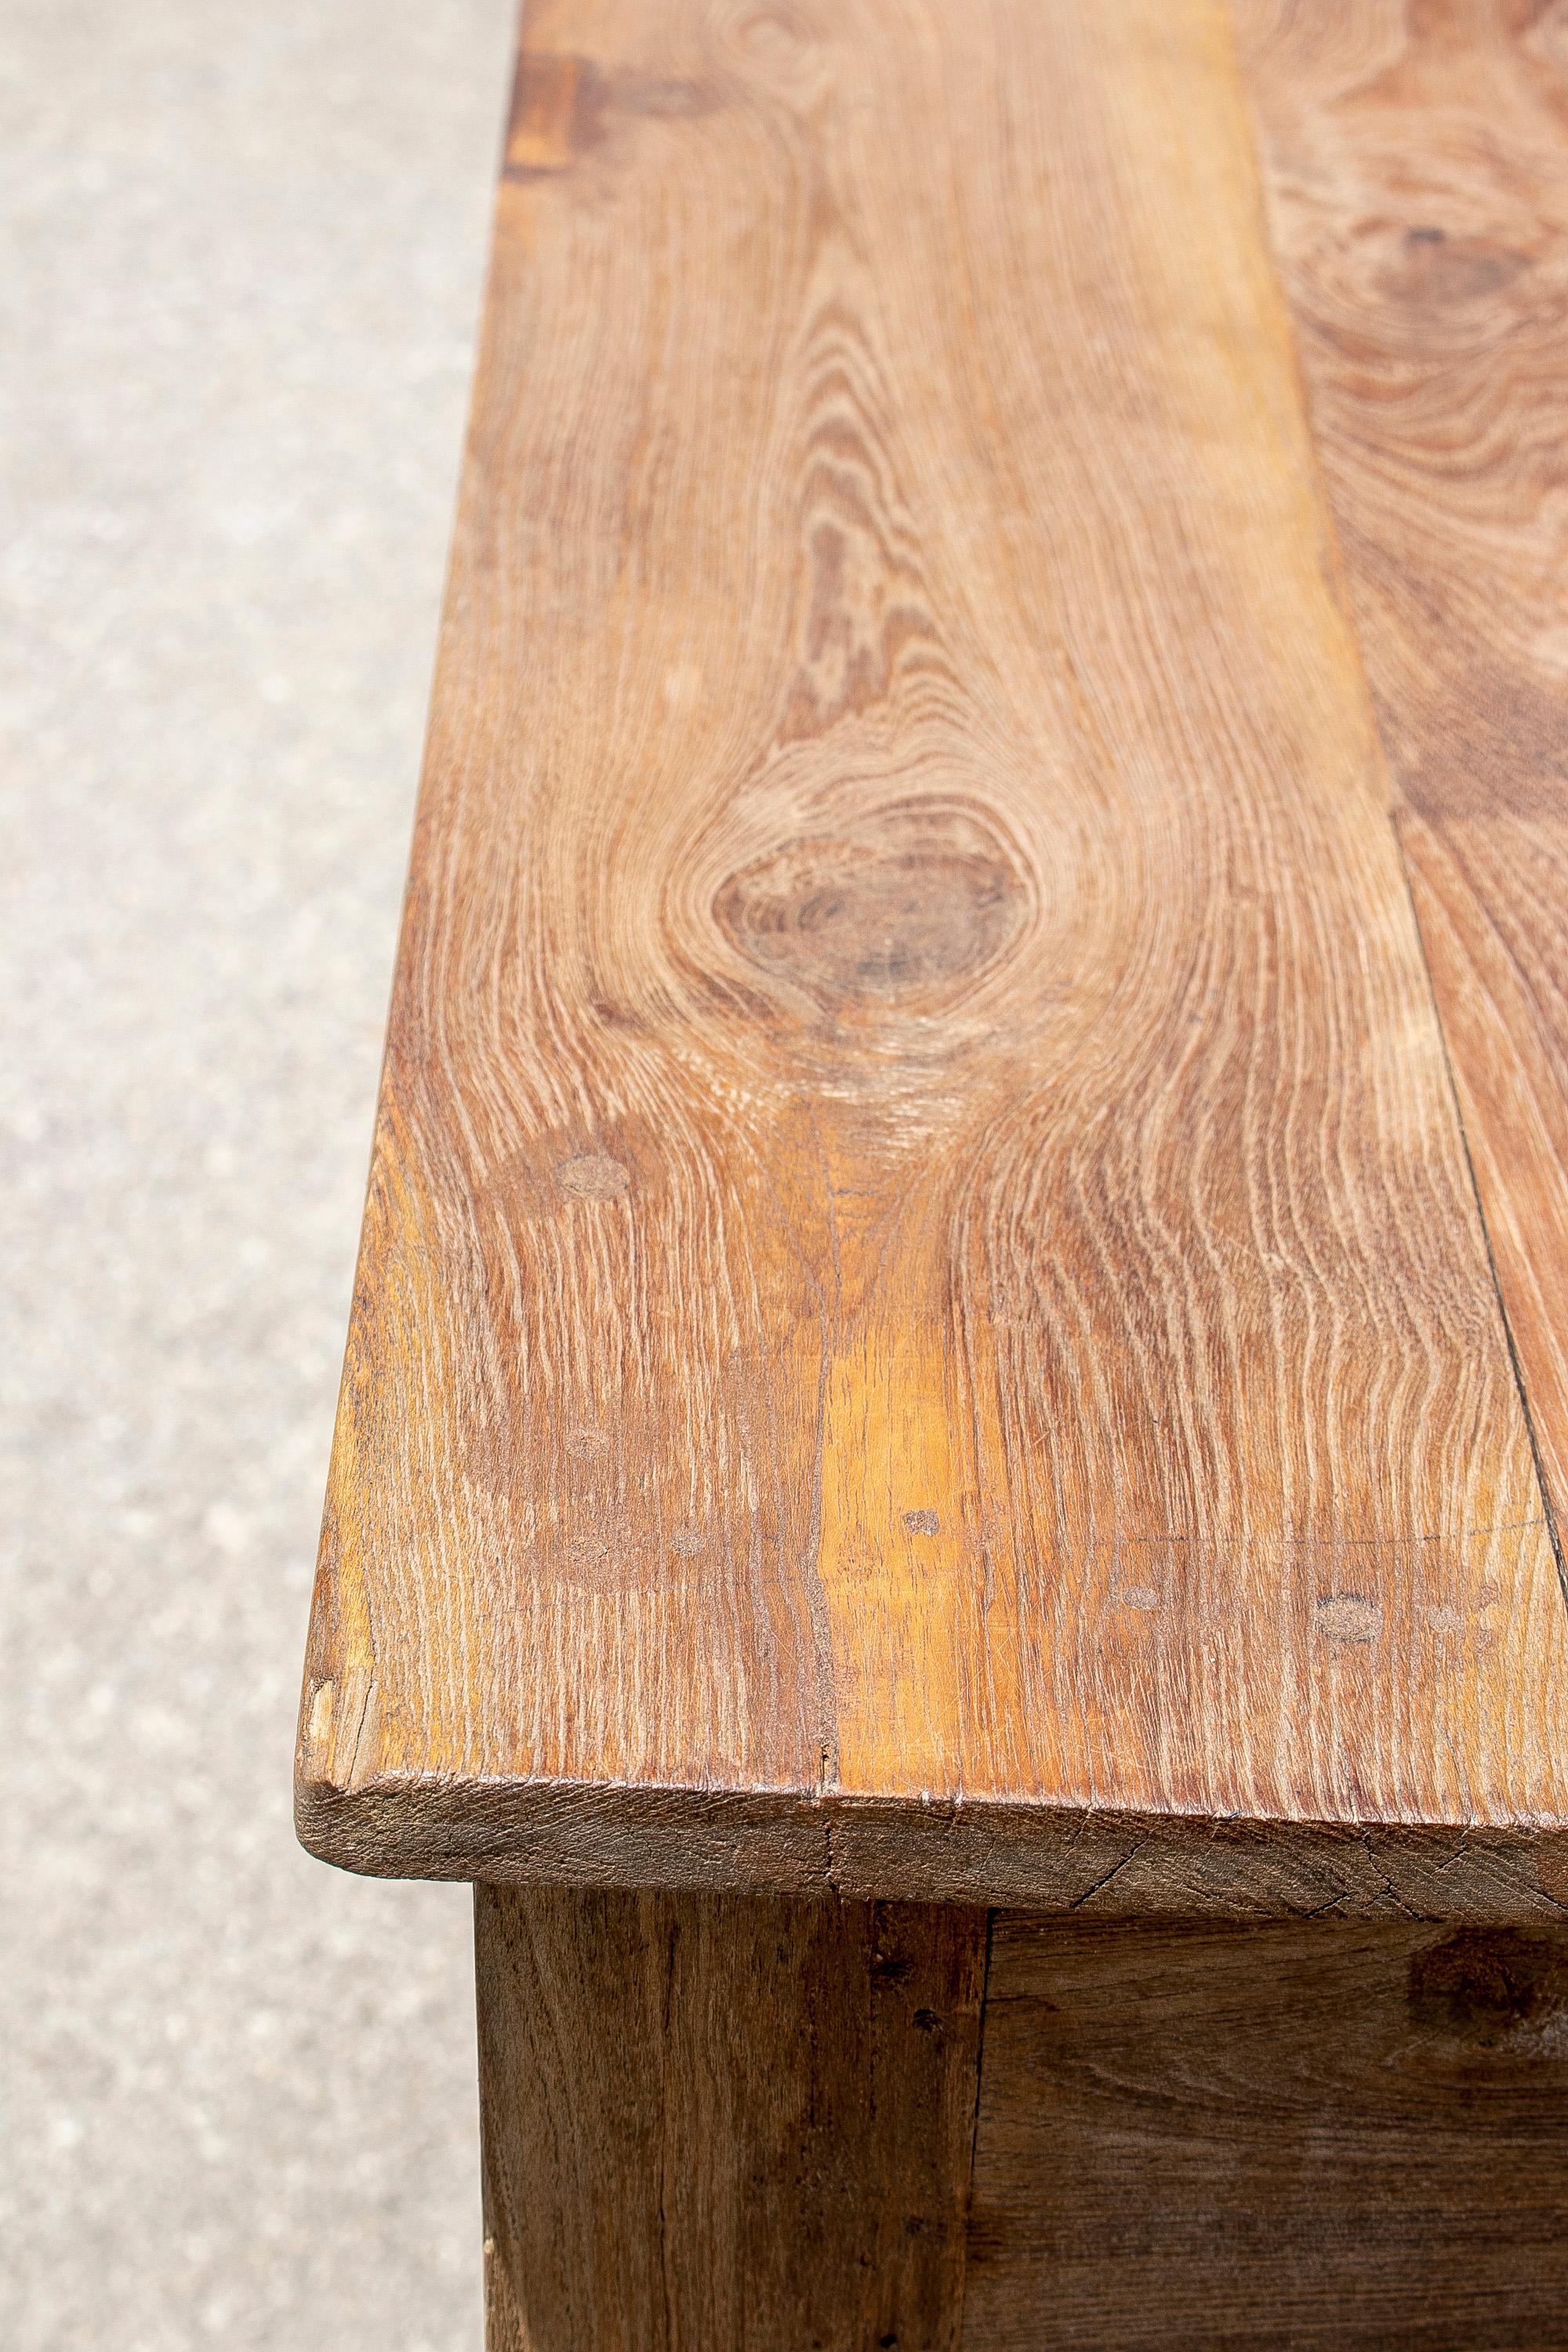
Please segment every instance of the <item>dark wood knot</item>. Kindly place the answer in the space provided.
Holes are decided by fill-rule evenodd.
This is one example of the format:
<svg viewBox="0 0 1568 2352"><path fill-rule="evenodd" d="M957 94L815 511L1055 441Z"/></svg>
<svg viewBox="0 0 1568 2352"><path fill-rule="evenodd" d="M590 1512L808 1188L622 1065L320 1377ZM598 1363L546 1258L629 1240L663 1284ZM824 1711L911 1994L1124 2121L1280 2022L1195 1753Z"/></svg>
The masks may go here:
<svg viewBox="0 0 1568 2352"><path fill-rule="evenodd" d="M733 875L716 896L714 914L726 937L752 965L804 989L827 1006L889 1003L951 992L992 966L1011 944L1026 919L1029 893L1012 854L980 815L947 805L907 805L883 813L875 824L837 838L805 837L782 845Z"/></svg>

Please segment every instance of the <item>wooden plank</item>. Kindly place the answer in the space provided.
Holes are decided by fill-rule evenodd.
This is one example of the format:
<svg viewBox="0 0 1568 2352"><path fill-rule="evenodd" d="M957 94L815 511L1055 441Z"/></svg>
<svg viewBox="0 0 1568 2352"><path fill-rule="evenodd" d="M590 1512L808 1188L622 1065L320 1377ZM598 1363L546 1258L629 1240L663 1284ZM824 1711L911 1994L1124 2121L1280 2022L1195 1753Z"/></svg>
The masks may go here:
<svg viewBox="0 0 1568 2352"><path fill-rule="evenodd" d="M858 2351L895 2344L904 2352L954 2352L959 2321L987 1918L963 1910L726 1897L478 1889L477 1916L489 2352Z"/></svg>
<svg viewBox="0 0 1568 2352"><path fill-rule="evenodd" d="M1539 2352L1568 2344L1568 1931L1317 1922L1215 1928L1187 1921L1092 1926L1000 1916L994 1934L965 2300L964 2344L977 2352Z"/></svg>
<svg viewBox="0 0 1568 2352"><path fill-rule="evenodd" d="M1568 340L1568 46L1557 10L1507 0L1335 0L1308 10L1281 0L1237 0L1247 70L1263 127L1271 208L1357 621L1395 782L1417 908L1546 1476L1559 1512L1568 1490L1568 470L1562 413Z"/></svg>
<svg viewBox="0 0 1568 2352"><path fill-rule="evenodd" d="M1385 1851L1411 1852L1436 1906L1545 1905L1537 1835L1562 1832L1565 1617L1354 647L1341 606L1226 15L1217 0L854 0L761 12L731 0L540 0L527 16L323 1541L300 1752L301 1830L315 1849L361 1869L973 1896L1000 1855L1014 1900L1290 1908L1394 1904Z"/></svg>

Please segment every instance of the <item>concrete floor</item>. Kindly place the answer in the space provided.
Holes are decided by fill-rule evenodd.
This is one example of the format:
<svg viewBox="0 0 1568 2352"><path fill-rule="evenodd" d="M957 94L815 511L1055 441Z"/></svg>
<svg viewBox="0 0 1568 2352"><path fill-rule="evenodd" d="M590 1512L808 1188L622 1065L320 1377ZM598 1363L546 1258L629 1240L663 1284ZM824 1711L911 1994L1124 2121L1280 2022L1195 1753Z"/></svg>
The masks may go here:
<svg viewBox="0 0 1568 2352"><path fill-rule="evenodd" d="M3 0L0 9L0 725L6 835L0 867L4 1544L0 1933L0 2338L8 2352L478 2352L479 2234L467 1890L353 1882L305 1859L291 1842L288 1784L299 1664L512 34L509 0Z"/></svg>

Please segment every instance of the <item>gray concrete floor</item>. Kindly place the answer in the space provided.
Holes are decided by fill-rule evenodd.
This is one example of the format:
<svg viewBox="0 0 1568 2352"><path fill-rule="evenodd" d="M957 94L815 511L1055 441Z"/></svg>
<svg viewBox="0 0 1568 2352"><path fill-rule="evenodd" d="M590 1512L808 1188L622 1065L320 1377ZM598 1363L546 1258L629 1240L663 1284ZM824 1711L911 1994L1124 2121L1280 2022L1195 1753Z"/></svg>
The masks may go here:
<svg viewBox="0 0 1568 2352"><path fill-rule="evenodd" d="M293 1846L287 1801L298 1671L505 90L511 0L0 0L0 728L5 836L0 860L4 1640L0 2017L0 2338L8 2351L473 2352L480 2338L469 1927L465 1889L371 1885L329 1873Z"/></svg>

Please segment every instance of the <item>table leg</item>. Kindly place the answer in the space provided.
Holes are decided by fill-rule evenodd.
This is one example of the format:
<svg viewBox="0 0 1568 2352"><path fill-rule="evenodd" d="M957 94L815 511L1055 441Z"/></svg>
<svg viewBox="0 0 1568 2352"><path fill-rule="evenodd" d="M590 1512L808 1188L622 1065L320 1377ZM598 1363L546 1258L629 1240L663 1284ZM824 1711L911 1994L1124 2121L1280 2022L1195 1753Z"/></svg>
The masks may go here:
<svg viewBox="0 0 1568 2352"><path fill-rule="evenodd" d="M959 2333L986 1934L985 1913L951 1907L479 1886L476 1912L489 2352L953 2352Z"/></svg>

